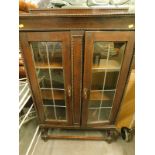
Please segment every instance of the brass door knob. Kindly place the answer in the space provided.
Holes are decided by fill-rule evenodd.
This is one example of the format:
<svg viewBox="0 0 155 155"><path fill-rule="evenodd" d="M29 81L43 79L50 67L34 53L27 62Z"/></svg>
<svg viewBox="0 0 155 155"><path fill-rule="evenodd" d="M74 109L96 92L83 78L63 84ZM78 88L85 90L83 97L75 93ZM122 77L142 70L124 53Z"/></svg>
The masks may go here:
<svg viewBox="0 0 155 155"><path fill-rule="evenodd" d="M68 96L71 97L71 86L68 86Z"/></svg>
<svg viewBox="0 0 155 155"><path fill-rule="evenodd" d="M84 88L83 92L84 90L84 98L87 99L87 95L88 89L86 88Z"/></svg>

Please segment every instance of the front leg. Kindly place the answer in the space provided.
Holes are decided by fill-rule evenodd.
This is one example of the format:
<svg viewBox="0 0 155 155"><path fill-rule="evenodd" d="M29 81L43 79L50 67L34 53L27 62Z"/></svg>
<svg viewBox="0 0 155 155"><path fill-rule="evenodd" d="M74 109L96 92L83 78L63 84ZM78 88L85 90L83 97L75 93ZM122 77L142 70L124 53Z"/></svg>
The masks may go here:
<svg viewBox="0 0 155 155"><path fill-rule="evenodd" d="M41 131L41 138L46 142L48 139L48 128L42 128Z"/></svg>

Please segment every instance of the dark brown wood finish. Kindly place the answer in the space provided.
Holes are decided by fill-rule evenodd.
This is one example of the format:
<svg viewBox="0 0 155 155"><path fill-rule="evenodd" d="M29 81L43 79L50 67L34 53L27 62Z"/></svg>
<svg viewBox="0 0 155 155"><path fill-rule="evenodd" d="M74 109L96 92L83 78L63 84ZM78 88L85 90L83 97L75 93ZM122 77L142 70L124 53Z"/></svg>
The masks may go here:
<svg viewBox="0 0 155 155"><path fill-rule="evenodd" d="M90 126L92 127L88 126L84 127L80 126L77 126L73 125L75 126L71 126L64 124L65 125L59 124L56 125L51 123L52 122L48 122L45 124L40 124L40 127L45 128L53 128L68 129L75 129L90 130L98 130L111 129L115 129L115 126L113 125L106 124L103 126Z"/></svg>
<svg viewBox="0 0 155 155"><path fill-rule="evenodd" d="M93 47L95 41L112 41L117 42L122 41L127 43L123 61L122 66L119 77L116 89L116 91L110 116L110 122L108 123L114 123L115 118L117 114L121 101L125 86L128 74L130 68L130 64L132 59L133 51L134 39L133 41L134 36L134 32L130 32L112 31L99 31L97 32L87 31L85 35L85 50L84 69L83 92L83 115L82 122L83 126L87 126L86 125L90 126L94 126L94 124L87 124L88 116L88 101L90 93L91 80L92 74L92 63L93 59L92 58L93 54L94 46ZM101 126L105 124L104 122L102 123L95 123L96 126L97 124L100 126Z"/></svg>
<svg viewBox="0 0 155 155"><path fill-rule="evenodd" d="M40 123L43 123L45 119L45 116L43 111L41 95L40 93L38 84L36 74L34 74L35 72L34 62L33 61L30 48L29 45L27 35L28 34L23 32L21 33L20 34L20 43L23 54L24 61L26 69L27 75L30 85L32 94L33 94L33 100L35 104L34 104L37 111L38 116L39 116L38 118Z"/></svg>
<svg viewBox="0 0 155 155"><path fill-rule="evenodd" d="M46 9L34 9L36 10L31 10L31 14L20 14L20 24L22 24L20 31L39 31L66 30L134 30L135 26L134 18L134 14L127 11L129 10L125 9Z"/></svg>
<svg viewBox="0 0 155 155"><path fill-rule="evenodd" d="M70 33L68 32L28 32L26 33L20 33L21 47L22 45L24 59L27 66L28 76L30 80L32 89L32 92L34 96L34 99L36 99L36 104L40 118L41 118L41 122L48 122L45 118L44 113L43 106L40 89L39 88L36 75L35 72L35 66L33 61L32 54L30 49L29 42L36 41L58 41L62 42L62 53L63 59L64 77L65 75L64 80L65 88L66 92L65 92L67 108L67 124L70 125L72 124L72 112L71 101L71 97L69 94L68 89L71 88L72 84L71 83L71 62L70 41ZM66 124L66 122L58 121L59 122L50 120L53 124Z"/></svg>
<svg viewBox="0 0 155 155"><path fill-rule="evenodd" d="M91 70L92 64L92 60L93 52L92 52L94 44L93 46L93 35L94 35L93 33L89 33L85 32L85 45L84 62L84 70L83 81L83 85L82 102L82 126L86 126L87 125L88 113L88 100L90 93L90 86L91 82L92 68Z"/></svg>
<svg viewBox="0 0 155 155"><path fill-rule="evenodd" d="M76 125L80 125L81 113L81 100L82 82L82 66L83 48L83 42L84 32L80 31L72 31L71 34L71 40L72 58L72 85L73 93L72 97L73 107L73 123Z"/></svg>
<svg viewBox="0 0 155 155"><path fill-rule="evenodd" d="M82 129L91 129L95 130L104 129L111 129L115 128L114 124L119 108L123 94L131 64L131 59L133 55L135 20L135 16L133 13L129 13L127 9L38 9L32 10L26 14L24 13L20 14L20 41L27 73L31 88L39 119L39 123L41 127L46 128ZM94 124L87 124L88 114L88 99L90 94L90 90L92 71L92 61L94 45L94 41L122 41L127 42L125 53L119 78L117 85L116 92L109 120L102 123ZM32 57L29 45L29 41L61 41L63 44L63 62L65 81L65 95L67 103L68 122L62 121L57 121L45 120L44 110L43 110L41 94L39 88L35 71L34 63ZM40 66L44 68L45 66Z"/></svg>
<svg viewBox="0 0 155 155"><path fill-rule="evenodd" d="M97 9L93 9L89 8L83 9L85 8L80 9L82 8L74 9L76 8L72 9L73 8L66 9L68 8L64 9L55 8L51 9L30 9L30 12L33 14L38 14L42 13L51 15L56 16L60 16L64 15L71 16L78 16L83 15L88 16L86 15L91 16L95 15L94 16L114 14L118 14L119 11L119 14L129 14L128 9L124 8L120 9L116 8L118 9L101 9L103 8Z"/></svg>
<svg viewBox="0 0 155 155"><path fill-rule="evenodd" d="M47 17L41 16L37 17L33 16L21 16L20 19L20 24L22 24L25 26L19 30L26 31L48 31L57 30L61 31L66 30L134 30L134 16L132 15L130 16L119 16L113 17L115 16L108 17L110 16L102 17L84 17L86 16L80 17L69 17L50 17L52 16ZM130 26L131 24L131 28Z"/></svg>
<svg viewBox="0 0 155 155"><path fill-rule="evenodd" d="M115 97L113 102L113 106L111 112L110 119L111 123L114 123L116 119L122 99L126 84L127 84L127 80L130 72L130 68L132 64L132 60L134 52L133 47L134 49L134 45L135 39L134 41L135 36L134 32L127 32L127 44L125 52L124 57L122 64L122 66L119 77L116 90Z"/></svg>

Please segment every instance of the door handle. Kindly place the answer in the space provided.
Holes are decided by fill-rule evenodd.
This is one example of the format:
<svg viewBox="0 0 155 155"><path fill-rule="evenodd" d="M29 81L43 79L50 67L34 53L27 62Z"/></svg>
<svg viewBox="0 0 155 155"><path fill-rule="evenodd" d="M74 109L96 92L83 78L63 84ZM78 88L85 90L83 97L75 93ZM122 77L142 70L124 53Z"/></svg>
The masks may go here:
<svg viewBox="0 0 155 155"><path fill-rule="evenodd" d="M86 88L84 88L84 98L87 99L87 95L88 89Z"/></svg>
<svg viewBox="0 0 155 155"><path fill-rule="evenodd" d="M71 86L68 86L68 96L71 97Z"/></svg>

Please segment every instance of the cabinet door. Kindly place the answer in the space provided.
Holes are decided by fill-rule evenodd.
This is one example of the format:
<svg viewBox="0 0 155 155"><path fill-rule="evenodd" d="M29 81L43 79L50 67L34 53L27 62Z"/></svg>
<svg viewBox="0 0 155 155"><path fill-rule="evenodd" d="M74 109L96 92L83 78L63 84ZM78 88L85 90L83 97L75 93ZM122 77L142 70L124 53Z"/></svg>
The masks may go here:
<svg viewBox="0 0 155 155"><path fill-rule="evenodd" d="M114 123L118 112L125 86L127 79L131 61L133 53L134 39L134 32L130 32L108 31L104 32L104 31L98 32L85 32L85 48L84 69L83 92L83 100L82 111L83 109L82 124L84 126L102 126Z"/></svg>
<svg viewBox="0 0 155 155"><path fill-rule="evenodd" d="M71 102L71 66L70 61L71 63L70 48L70 32L29 32L27 33L21 32L20 35L21 46L23 50L24 59L33 95L34 100L39 117L40 123L63 124L67 124L72 125Z"/></svg>

